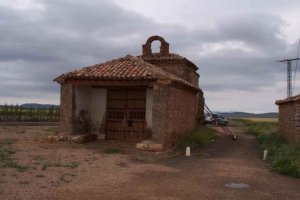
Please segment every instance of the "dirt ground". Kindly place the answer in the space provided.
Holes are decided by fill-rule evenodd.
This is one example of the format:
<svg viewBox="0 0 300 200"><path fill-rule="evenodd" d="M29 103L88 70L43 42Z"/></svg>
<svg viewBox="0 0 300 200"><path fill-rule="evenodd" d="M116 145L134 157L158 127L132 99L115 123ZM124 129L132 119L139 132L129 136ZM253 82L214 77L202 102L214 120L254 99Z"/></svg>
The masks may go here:
<svg viewBox="0 0 300 200"><path fill-rule="evenodd" d="M192 153L192 158L179 155L153 162L144 162L144 157L138 154L134 148L134 144L124 144L116 142L99 141L85 145L65 142L55 143L42 142L37 139L55 133L55 127L1 127L0 129L0 141L7 141L7 138L11 138L11 144L7 144L5 148L10 148L15 151L13 162L18 163L17 167L0 168L0 199L6 200L13 199L68 199L72 200L81 199L163 199L252 199L286 199L293 200L300 199L300 180L280 175L270 170L267 164L259 159L256 140L251 136L239 134L237 142L219 135L211 144ZM229 188L224 185L229 183L243 183L248 184L247 188Z"/></svg>

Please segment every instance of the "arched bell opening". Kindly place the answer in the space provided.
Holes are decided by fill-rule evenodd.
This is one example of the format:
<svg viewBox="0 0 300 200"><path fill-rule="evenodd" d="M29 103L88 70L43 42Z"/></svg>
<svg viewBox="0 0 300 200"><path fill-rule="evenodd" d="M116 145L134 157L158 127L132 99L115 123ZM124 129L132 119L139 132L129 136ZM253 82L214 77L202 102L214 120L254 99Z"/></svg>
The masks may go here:
<svg viewBox="0 0 300 200"><path fill-rule="evenodd" d="M168 56L169 54L169 43L166 42L163 37L157 36L151 36L143 46L143 56L151 56L153 55L152 50L152 43L155 41L159 41L161 43L160 46L160 50L159 52L160 56Z"/></svg>

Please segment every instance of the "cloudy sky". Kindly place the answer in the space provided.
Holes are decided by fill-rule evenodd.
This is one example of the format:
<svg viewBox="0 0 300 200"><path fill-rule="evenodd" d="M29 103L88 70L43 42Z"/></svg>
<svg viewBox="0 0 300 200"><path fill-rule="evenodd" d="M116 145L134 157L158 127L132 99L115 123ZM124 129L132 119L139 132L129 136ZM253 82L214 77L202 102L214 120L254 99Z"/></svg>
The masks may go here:
<svg viewBox="0 0 300 200"><path fill-rule="evenodd" d="M87 1L77 0L0 0L0 104L7 103L20 103L30 102L59 104L59 85L51 80L62 73L81 67L128 55L141 55L141 46L150 35L162 35L170 44L170 51L185 56L199 67L200 79L200 86L204 91L207 104L214 110L225 111L269 112L277 111L274 101L286 97L286 70L285 65L274 61L286 58L293 58L297 56L297 48L300 35L300 0L264 0L187 0L91 0ZM300 93L300 74L296 77L294 94ZM159 43L153 43L154 50L159 49Z"/></svg>

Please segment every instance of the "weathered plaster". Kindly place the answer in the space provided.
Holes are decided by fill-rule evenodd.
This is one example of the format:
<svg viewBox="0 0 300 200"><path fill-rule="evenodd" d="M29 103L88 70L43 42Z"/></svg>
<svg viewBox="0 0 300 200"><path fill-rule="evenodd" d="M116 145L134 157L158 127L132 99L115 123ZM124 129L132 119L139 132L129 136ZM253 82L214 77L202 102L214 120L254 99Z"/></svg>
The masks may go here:
<svg viewBox="0 0 300 200"><path fill-rule="evenodd" d="M100 129L103 122L106 110L106 94L107 90L102 88L93 88L90 86L76 86L75 89L75 104L76 110L75 108L76 117L78 117L81 110L86 110L88 113L91 119L91 131L94 132L98 132Z"/></svg>

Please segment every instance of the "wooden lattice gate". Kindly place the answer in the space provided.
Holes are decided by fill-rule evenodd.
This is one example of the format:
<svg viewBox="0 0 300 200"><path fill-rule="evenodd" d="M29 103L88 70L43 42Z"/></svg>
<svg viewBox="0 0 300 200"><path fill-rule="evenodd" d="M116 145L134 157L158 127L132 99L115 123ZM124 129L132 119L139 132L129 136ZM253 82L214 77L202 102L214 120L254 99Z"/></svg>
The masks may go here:
<svg viewBox="0 0 300 200"><path fill-rule="evenodd" d="M141 141L149 138L152 136L146 130L146 122L145 118L146 112L146 90L121 89L109 89L107 92L107 99L106 132L106 139L117 140L137 141Z"/></svg>

